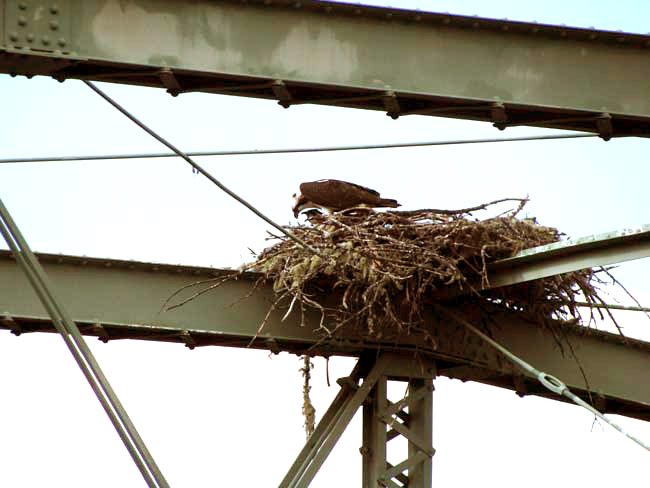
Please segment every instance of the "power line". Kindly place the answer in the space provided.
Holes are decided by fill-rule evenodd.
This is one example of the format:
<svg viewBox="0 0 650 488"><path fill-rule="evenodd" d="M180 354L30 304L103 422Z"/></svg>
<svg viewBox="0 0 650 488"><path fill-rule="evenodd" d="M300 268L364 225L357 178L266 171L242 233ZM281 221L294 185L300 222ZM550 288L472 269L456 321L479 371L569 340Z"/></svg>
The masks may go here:
<svg viewBox="0 0 650 488"><path fill-rule="evenodd" d="M274 154L324 152L383 149L470 144L510 142L586 138L598 137L597 134L573 134L545 135L505 138L495 138L460 140L432 141L380 144L317 147L305 148L255 149L251 150L215 151L191 152L183 153L187 156L193 157L202 156L228 156ZM170 153L152 153L130 154L63 156L58 156L0 159L0 163L58 162L101 160L138 159L151 158L180 157L176 152Z"/></svg>
<svg viewBox="0 0 650 488"><path fill-rule="evenodd" d="M252 205L224 185L218 180L194 161L186 154L177 148L138 119L120 105L90 81L84 80L82 81L115 108L146 132L154 138L174 152L178 156L182 158L191 165L195 171L202 174L223 191L231 197L246 207L263 220L277 229L285 235L304 248L321 257L324 257L321 253L305 242L272 220Z"/></svg>

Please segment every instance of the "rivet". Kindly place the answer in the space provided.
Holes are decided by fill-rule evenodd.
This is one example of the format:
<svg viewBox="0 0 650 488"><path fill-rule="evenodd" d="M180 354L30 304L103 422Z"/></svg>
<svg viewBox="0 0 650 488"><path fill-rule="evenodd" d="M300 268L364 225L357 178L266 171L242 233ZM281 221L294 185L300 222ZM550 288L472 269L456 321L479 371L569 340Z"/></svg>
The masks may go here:
<svg viewBox="0 0 650 488"><path fill-rule="evenodd" d="M59 38L57 42L60 47L64 47L66 44L66 40L63 38Z"/></svg>
<svg viewBox="0 0 650 488"><path fill-rule="evenodd" d="M443 24L450 24L451 20L450 18L444 18L443 20Z"/></svg>
<svg viewBox="0 0 650 488"><path fill-rule="evenodd" d="M33 33L29 33L28 35L27 33L26 40L30 43L32 43L34 41L35 37Z"/></svg>
<svg viewBox="0 0 650 488"><path fill-rule="evenodd" d="M53 20L49 22L49 27L50 25L51 30L57 30L59 27L59 23L55 20Z"/></svg>
<svg viewBox="0 0 650 488"><path fill-rule="evenodd" d="M561 31L560 35L562 38L566 38L567 36L567 32L565 31Z"/></svg>
<svg viewBox="0 0 650 488"><path fill-rule="evenodd" d="M358 8L354 10L354 14L359 15L362 13L361 9L358 9Z"/></svg>
<svg viewBox="0 0 650 488"><path fill-rule="evenodd" d="M414 20L419 22L419 20L420 22L422 17L420 15L416 15L414 18Z"/></svg>
<svg viewBox="0 0 650 488"><path fill-rule="evenodd" d="M22 10L26 10L27 6L27 4L23 2L20 2L18 5L19 9Z"/></svg>
<svg viewBox="0 0 650 488"><path fill-rule="evenodd" d="M324 10L325 10L326 13L330 13L332 11L332 7L330 6L326 6Z"/></svg>
<svg viewBox="0 0 650 488"><path fill-rule="evenodd" d="M54 15L56 15L59 11L58 5L54 5L50 7L50 12Z"/></svg>
<svg viewBox="0 0 650 488"><path fill-rule="evenodd" d="M592 33L589 35L589 39L592 40L596 40L598 36L596 35L598 34Z"/></svg>
<svg viewBox="0 0 650 488"><path fill-rule="evenodd" d="M50 40L48 36L43 36L41 39L42 44L46 46L50 44Z"/></svg>
<svg viewBox="0 0 650 488"><path fill-rule="evenodd" d="M19 37L17 33L16 32L12 32L10 35L10 40L14 42L18 41Z"/></svg>
<svg viewBox="0 0 650 488"><path fill-rule="evenodd" d="M504 31L508 31L509 30L509 26L508 25L504 25L500 28Z"/></svg>
<svg viewBox="0 0 650 488"><path fill-rule="evenodd" d="M480 23L478 22L473 22L472 26L474 27L472 28L476 28L480 27Z"/></svg>
<svg viewBox="0 0 650 488"><path fill-rule="evenodd" d="M19 16L18 19L18 25L23 26L25 26L27 23L27 19L23 16Z"/></svg>

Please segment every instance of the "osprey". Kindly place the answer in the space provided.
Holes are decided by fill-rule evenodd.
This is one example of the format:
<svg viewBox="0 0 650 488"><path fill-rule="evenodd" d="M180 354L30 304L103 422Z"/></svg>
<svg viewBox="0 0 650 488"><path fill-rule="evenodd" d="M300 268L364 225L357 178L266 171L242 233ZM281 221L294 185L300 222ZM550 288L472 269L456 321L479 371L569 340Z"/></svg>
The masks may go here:
<svg viewBox="0 0 650 488"><path fill-rule="evenodd" d="M321 208L326 210L330 213L355 207L364 207L368 208L381 207L390 207L395 208L401 206L396 200L381 198L379 192L356 184L338 180L327 179L310 182L300 184L300 195L294 195L295 201L293 208L294 216L297 217L302 210L308 208Z"/></svg>

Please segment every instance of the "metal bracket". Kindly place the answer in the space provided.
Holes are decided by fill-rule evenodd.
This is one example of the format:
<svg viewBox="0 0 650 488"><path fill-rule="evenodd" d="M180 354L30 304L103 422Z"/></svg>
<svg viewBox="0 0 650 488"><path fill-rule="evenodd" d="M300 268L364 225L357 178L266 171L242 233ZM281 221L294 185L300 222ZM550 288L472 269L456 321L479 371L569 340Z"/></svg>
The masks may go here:
<svg viewBox="0 0 650 488"><path fill-rule="evenodd" d="M198 345L192 336L189 331L185 330L180 333L178 337L185 345L187 347L191 350L192 350Z"/></svg>
<svg viewBox="0 0 650 488"><path fill-rule="evenodd" d="M20 326L13 318L10 314L5 312L4 314L0 315L0 323L4 328L8 328L13 335L19 336L23 332Z"/></svg>
<svg viewBox="0 0 650 488"><path fill-rule="evenodd" d="M275 97L278 99L278 104L285 108L289 108L292 102L292 98L290 93L285 83L281 80L276 80L271 84L271 88Z"/></svg>
<svg viewBox="0 0 650 488"><path fill-rule="evenodd" d="M168 68L164 68L159 71L158 75L162 83L166 88L168 93L175 97L180 93L182 88L180 84L174 74L172 70Z"/></svg>
<svg viewBox="0 0 650 488"><path fill-rule="evenodd" d="M396 95L394 91L386 91L381 98L385 108L388 116L395 120L400 116L401 109Z"/></svg>
<svg viewBox="0 0 650 488"><path fill-rule="evenodd" d="M4 30L5 34L4 45L10 47L39 51L68 53L74 50L71 42L72 36L72 29L70 0L62 0L47 2L32 0L7 0L5 4L5 21Z"/></svg>
<svg viewBox="0 0 650 488"><path fill-rule="evenodd" d="M604 141L609 141L613 135L612 116L608 113L602 113L596 117L596 123L599 135Z"/></svg>
<svg viewBox="0 0 650 488"><path fill-rule="evenodd" d="M97 335L99 340L104 343L108 343L110 339L110 337L108 333L101 323L97 322L91 326L93 334Z"/></svg>
<svg viewBox="0 0 650 488"><path fill-rule="evenodd" d="M500 130L504 130L508 124L508 118L505 107L503 103L497 102L499 103L494 103L491 107L491 115L494 127L498 128Z"/></svg>

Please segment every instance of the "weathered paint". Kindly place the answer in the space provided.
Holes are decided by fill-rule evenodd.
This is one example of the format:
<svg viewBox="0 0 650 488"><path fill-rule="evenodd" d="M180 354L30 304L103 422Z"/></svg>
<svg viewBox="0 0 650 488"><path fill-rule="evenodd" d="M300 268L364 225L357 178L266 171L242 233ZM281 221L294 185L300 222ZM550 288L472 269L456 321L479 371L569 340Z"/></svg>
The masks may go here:
<svg viewBox="0 0 650 488"><path fill-rule="evenodd" d="M307 0L299 3L275 0L268 5L260 0L241 2L222 0L70 0L58 15L70 31L64 48L39 46L49 55L42 58L24 38L12 41L18 1L4 0L0 5L6 12L1 39L6 53L0 57L0 72L23 74L48 74L60 79L81 77L155 86L165 86L150 69L169 68L180 79L182 89L227 91L227 85L283 79L290 90L302 91L308 98L337 97L395 92L402 106L420 109L429 102L439 106L498 102L504 104L510 122L541 125L538 121L567 116L567 112L582 117L608 113L613 116L614 133L650 132L650 37L646 36L379 8ZM551 123L547 126L597 131L593 118L585 122ZM450 111L443 115L491 121L490 112L467 112ZM237 89L236 94L274 98L273 91ZM381 102L346 103L336 101L335 105L382 109ZM43 22L34 24L34 30L48 29ZM622 127L618 121L622 116L628 119ZM45 3L32 1L34 8Z"/></svg>
<svg viewBox="0 0 650 488"><path fill-rule="evenodd" d="M370 342L352 337L348 340L322 341L323 336L317 332L320 317L318 313L308 312L304 326L300 326L300 314L295 311L282 321L286 308L276 310L258 335L258 329L269 308L272 291L270 286L262 286L251 296L241 301L252 289L256 276L242 276L238 281L231 281L179 308L168 312L161 312L165 300L175 291L188 284L233 271L63 256L40 255L39 259L56 287L57 295L85 334L98 335L104 339L129 338L177 342L192 345L223 345L247 347L257 334L253 347L302 353L308 349L313 354L336 355L357 355L369 350L395 350L395 337ZM642 418L650 419L650 387L644 376L650 365L650 344L582 327L568 327L564 329L587 375L592 391L606 402L604 410ZM490 347L464 329L431 313L428 317L427 329L437 343L435 348L418 334L400 338L398 350L419 351L427 357L438 360L440 374L515 389L523 393L546 395L544 389L522 375ZM560 351L551 332L516 315L497 311L491 317L498 326L494 331L494 338L510 350L538 368L561 379L575 392L584 392L584 379L573 357ZM53 331L48 318L19 268L6 252L0 252L0 328L28 332L35 329ZM470 310L462 309L469 321L475 320Z"/></svg>

